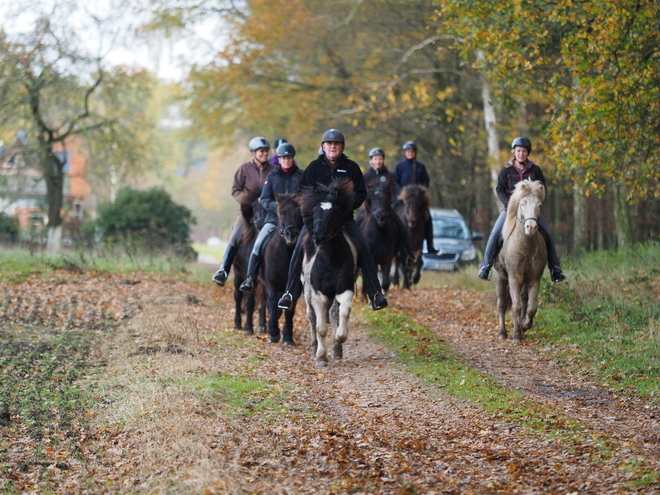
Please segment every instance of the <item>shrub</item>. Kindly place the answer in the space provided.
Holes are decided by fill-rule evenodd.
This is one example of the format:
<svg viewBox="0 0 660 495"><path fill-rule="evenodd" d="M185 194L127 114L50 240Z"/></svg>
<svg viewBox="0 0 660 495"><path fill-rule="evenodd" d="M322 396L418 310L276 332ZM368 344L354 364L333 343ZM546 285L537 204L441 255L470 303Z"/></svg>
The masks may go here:
<svg viewBox="0 0 660 495"><path fill-rule="evenodd" d="M115 202L101 205L98 210L99 216L95 223L102 235L103 242L110 245L120 244L128 250L146 249L152 253L171 250L178 255L193 259L197 255L191 246L190 238L191 226L197 222L189 209L175 203L167 192L161 188L152 188L148 190L137 190L130 188L123 188L118 194Z"/></svg>
<svg viewBox="0 0 660 495"><path fill-rule="evenodd" d="M13 216L7 214L3 212L0 212L0 242L11 243L15 243L18 241L20 228L19 227L19 223L17 218Z"/></svg>

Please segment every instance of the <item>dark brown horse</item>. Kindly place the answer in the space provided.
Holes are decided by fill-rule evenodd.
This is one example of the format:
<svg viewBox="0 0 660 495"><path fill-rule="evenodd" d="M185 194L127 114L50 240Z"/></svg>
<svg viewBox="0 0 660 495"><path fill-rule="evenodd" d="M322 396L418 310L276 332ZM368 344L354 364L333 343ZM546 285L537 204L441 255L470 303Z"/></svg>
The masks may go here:
<svg viewBox="0 0 660 495"><path fill-rule="evenodd" d="M368 193L357 221L366 243L368 249L372 255L380 276L383 292L387 292L390 286L390 272L392 264L397 255L398 248L400 244L400 236L404 235L397 226L395 220L390 215L392 200L391 194L392 188L386 181L373 188L369 188ZM364 283L361 293L365 294Z"/></svg>
<svg viewBox="0 0 660 495"><path fill-rule="evenodd" d="M268 321L268 340L272 343L279 342L280 336L279 319L283 310L278 308L277 303L285 290L290 259L303 225L300 209L298 195L294 194L276 194L276 200L278 207L278 232L269 239L263 250L263 262L261 275L264 281L269 316ZM293 334L293 320L297 301L294 300L291 310L284 310L285 320L282 333L283 343L287 345L294 345Z"/></svg>
<svg viewBox="0 0 660 495"><path fill-rule="evenodd" d="M499 338L506 339L505 316L507 310L512 307L514 332L513 342L522 342L525 332L532 327L537 308L537 300L541 278L547 261L547 252L546 245L538 226L542 203L545 197L545 189L541 181L522 181L517 184L508 204L507 214L502 233L504 243L494 265L497 274L496 283L500 329Z"/></svg>
<svg viewBox="0 0 660 495"><path fill-rule="evenodd" d="M241 204L240 209L245 224L237 250L234 265L234 295L235 307L234 326L236 330L242 330L248 334L254 334L253 318L255 308L258 302L259 307L258 316L259 314L258 333L266 333L266 314L265 295L262 285L257 282L253 295L247 295L238 289L246 278L248 261L258 233L264 222L265 214L258 200L261 190L251 192L248 198ZM242 314L243 310L245 314L245 327L242 323Z"/></svg>
<svg viewBox="0 0 660 495"><path fill-rule="evenodd" d="M412 255L415 261L415 267L411 273L406 270L400 260L397 261L397 273L402 267L403 277L403 289L409 289L411 284L417 284L421 276L421 268L423 264L422 255L422 250L425 237L425 229L426 223L429 219L429 215L430 197L425 187L417 184L412 184L404 187L399 197L404 204L396 211L407 230L407 234L412 250Z"/></svg>

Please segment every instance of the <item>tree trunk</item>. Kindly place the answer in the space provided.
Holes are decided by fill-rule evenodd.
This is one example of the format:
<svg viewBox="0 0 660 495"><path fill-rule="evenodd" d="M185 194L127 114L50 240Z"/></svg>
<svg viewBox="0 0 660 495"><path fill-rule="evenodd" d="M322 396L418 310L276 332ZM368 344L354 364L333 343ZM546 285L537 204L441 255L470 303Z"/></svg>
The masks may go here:
<svg viewBox="0 0 660 495"><path fill-rule="evenodd" d="M483 73L481 74L482 90L482 97L484 113L484 122L487 135L488 153L488 164L490 175L491 184L496 184L499 170L499 139L497 131L497 119L494 105L492 103L491 88L489 78ZM493 185L495 211L499 210L501 205L495 193ZM484 54L479 49L476 53L476 57L479 61L484 59Z"/></svg>
<svg viewBox="0 0 660 495"><path fill-rule="evenodd" d="M62 225L63 221L62 216L64 177L64 165L50 149L45 155L43 164L44 168L44 177L46 182L48 209L48 239L47 250L50 252L57 252L61 249L62 233Z"/></svg>
<svg viewBox="0 0 660 495"><path fill-rule="evenodd" d="M573 254L578 254L583 251L587 250L588 246L587 215L587 198L579 187L573 187Z"/></svg>
<svg viewBox="0 0 660 495"><path fill-rule="evenodd" d="M614 203L614 212L617 234L617 247L622 248L633 244L634 240L629 209L629 204L627 200L627 186L623 183L613 183Z"/></svg>

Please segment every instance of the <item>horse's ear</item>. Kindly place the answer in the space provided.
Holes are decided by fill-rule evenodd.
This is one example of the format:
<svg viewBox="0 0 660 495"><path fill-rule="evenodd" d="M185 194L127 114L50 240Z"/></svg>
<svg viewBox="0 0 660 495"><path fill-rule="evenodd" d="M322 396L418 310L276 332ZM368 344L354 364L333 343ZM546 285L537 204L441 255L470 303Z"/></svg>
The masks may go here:
<svg viewBox="0 0 660 495"><path fill-rule="evenodd" d="M282 195L279 193L275 193L275 199L277 203L278 201L278 204L281 200Z"/></svg>
<svg viewBox="0 0 660 495"><path fill-rule="evenodd" d="M335 187L336 188L333 188L331 192L332 196L336 198L337 197L339 196L339 189Z"/></svg>

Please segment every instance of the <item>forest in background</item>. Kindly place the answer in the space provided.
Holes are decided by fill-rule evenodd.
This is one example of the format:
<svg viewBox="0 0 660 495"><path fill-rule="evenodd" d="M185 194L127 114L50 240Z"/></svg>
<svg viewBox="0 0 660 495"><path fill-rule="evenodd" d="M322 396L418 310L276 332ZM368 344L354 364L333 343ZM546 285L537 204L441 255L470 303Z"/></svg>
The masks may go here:
<svg viewBox="0 0 660 495"><path fill-rule="evenodd" d="M510 158L509 143L518 135L527 135L535 145L531 158L542 167L551 186L544 208L562 253L618 247L657 238L660 121L659 8L655 1L514 1L348 0L321 2L309 0L260 0L250 1L160 0L156 2L117 2L114 11L115 27L132 20L135 34L150 39L172 39L191 35L199 24L213 22L220 45L210 61L192 64L186 80L169 85L130 66L106 71L131 78L139 87L106 77L92 95L115 95L91 100L95 111L122 125L123 133L83 132L93 187L162 184L196 213L199 237L225 233L238 210L229 193L234 170L249 157L246 143L254 135L287 138L299 150L298 161L303 166L315 157L323 130L336 126L347 136L346 154L367 169L369 148L384 147L390 169L401 157L401 144L409 139L418 142L420 160L429 167L433 205L459 209L473 229L487 234L499 207L492 192L494 174ZM21 121L3 118L2 136L14 131ZM93 88L84 75L71 73L83 90ZM111 162L126 174L102 174ZM52 2L59 10L70 3ZM42 9L46 20L54 11Z"/></svg>

